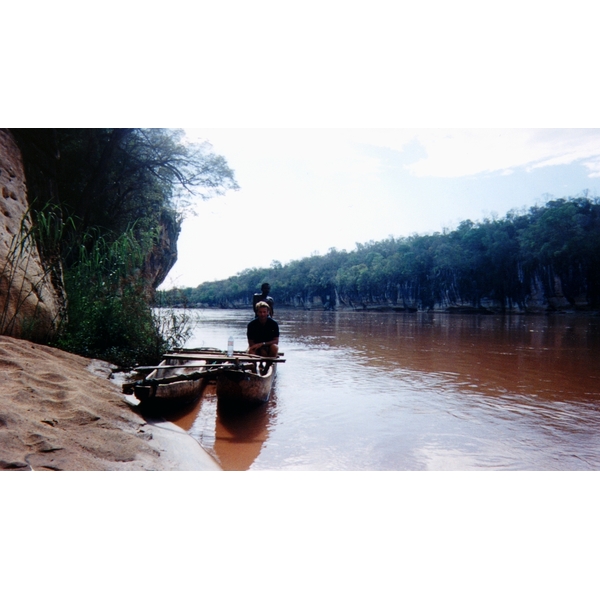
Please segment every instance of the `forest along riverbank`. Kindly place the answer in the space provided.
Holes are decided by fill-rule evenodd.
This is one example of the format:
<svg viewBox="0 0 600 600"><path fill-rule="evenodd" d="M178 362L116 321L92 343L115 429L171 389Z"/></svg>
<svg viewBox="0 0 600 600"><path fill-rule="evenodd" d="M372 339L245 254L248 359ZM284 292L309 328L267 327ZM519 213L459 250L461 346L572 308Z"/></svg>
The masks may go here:
<svg viewBox="0 0 600 600"><path fill-rule="evenodd" d="M438 313L345 313L278 309L276 315L281 331L281 348L287 360L278 371L271 400L263 411L244 418L221 414L214 398L209 394L195 407L185 428L228 469L373 470L600 470L600 376L596 367L600 350L600 318L584 314L526 315L454 315ZM195 310L199 323L188 345L226 348L228 336L233 336L236 349L244 348L248 310Z"/></svg>
<svg viewBox="0 0 600 600"><path fill-rule="evenodd" d="M118 387L108 379L110 369L107 364L23 340L0 336L0 363L4 372L0 384L0 470L66 470L70 471L99 470L129 471L138 470L221 470L214 460L184 431L167 422L147 422L126 404Z"/></svg>

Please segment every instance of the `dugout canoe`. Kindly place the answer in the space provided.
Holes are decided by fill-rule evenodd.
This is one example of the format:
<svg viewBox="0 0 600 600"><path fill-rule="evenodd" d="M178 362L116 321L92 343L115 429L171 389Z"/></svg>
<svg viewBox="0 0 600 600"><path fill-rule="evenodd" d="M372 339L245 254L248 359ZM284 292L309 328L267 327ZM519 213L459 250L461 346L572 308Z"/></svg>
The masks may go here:
<svg viewBox="0 0 600 600"><path fill-rule="evenodd" d="M205 361L201 361L175 358L165 358L157 367L136 367L137 372L152 371L140 381L123 385L123 393L133 393L140 402L142 408L167 411L178 409L199 399L207 382L214 376L214 367Z"/></svg>
<svg viewBox="0 0 600 600"><path fill-rule="evenodd" d="M252 405L265 403L269 400L278 364L271 362L266 366L258 362L240 364L236 367L219 369L216 374L216 391L218 402L230 405Z"/></svg>

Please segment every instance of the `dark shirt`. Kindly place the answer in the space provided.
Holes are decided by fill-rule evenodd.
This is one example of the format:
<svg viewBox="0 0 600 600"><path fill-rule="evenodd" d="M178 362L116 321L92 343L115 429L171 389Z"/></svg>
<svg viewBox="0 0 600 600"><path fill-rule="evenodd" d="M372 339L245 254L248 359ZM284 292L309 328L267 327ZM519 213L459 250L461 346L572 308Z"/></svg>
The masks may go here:
<svg viewBox="0 0 600 600"><path fill-rule="evenodd" d="M273 340L279 337L279 327L277 322L270 317L268 317L266 322L263 326L257 317L249 323L247 327L247 338L255 343L268 342Z"/></svg>
<svg viewBox="0 0 600 600"><path fill-rule="evenodd" d="M270 309L270 314L272 317L274 310L274 302L273 298L269 296L265 296L264 294L254 294L253 299L253 308L256 313L256 304L261 301L265 302L269 305Z"/></svg>

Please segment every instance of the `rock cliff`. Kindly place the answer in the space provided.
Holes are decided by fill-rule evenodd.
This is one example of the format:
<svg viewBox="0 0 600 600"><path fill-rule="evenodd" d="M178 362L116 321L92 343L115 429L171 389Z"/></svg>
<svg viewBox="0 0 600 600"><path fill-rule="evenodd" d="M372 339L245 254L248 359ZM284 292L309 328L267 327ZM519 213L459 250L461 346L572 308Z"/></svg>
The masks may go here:
<svg viewBox="0 0 600 600"><path fill-rule="evenodd" d="M153 292L165 279L167 275L177 260L177 242L180 231L180 223L174 214L163 212L160 219L160 227L157 239L153 248L146 258L142 271L142 275L147 283L150 292Z"/></svg>
<svg viewBox="0 0 600 600"><path fill-rule="evenodd" d="M60 160L59 150L54 129L0 129L0 334L42 342L48 341L56 336L59 327L66 314L67 301L60 264L40 254L31 234L32 223L29 214L29 200L34 198L41 204L60 201L56 175ZM150 294L162 283L177 259L177 241L181 227L177 215L162 214L158 240L146 259L141 273Z"/></svg>
<svg viewBox="0 0 600 600"><path fill-rule="evenodd" d="M44 265L31 233L32 224L29 215L28 192L22 153L13 135L7 129L0 129L0 334L37 341L46 341L56 335L65 307L63 290L55 284L56 275Z"/></svg>

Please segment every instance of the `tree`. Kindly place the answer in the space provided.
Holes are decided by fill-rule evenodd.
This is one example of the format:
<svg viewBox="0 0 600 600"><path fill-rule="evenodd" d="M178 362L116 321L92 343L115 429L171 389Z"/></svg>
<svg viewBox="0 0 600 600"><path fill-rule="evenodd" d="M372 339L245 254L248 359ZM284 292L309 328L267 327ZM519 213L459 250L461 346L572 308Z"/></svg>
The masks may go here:
<svg viewBox="0 0 600 600"><path fill-rule="evenodd" d="M58 129L56 135L60 158L58 172L58 202L66 216L75 219L79 233L89 232L93 228L111 232L118 236L132 226L137 230L148 230L155 226L167 213L179 223L190 208L189 197L196 195L203 199L238 188L234 175L223 157L212 153L210 144L188 144L183 142L183 131L164 129Z"/></svg>

